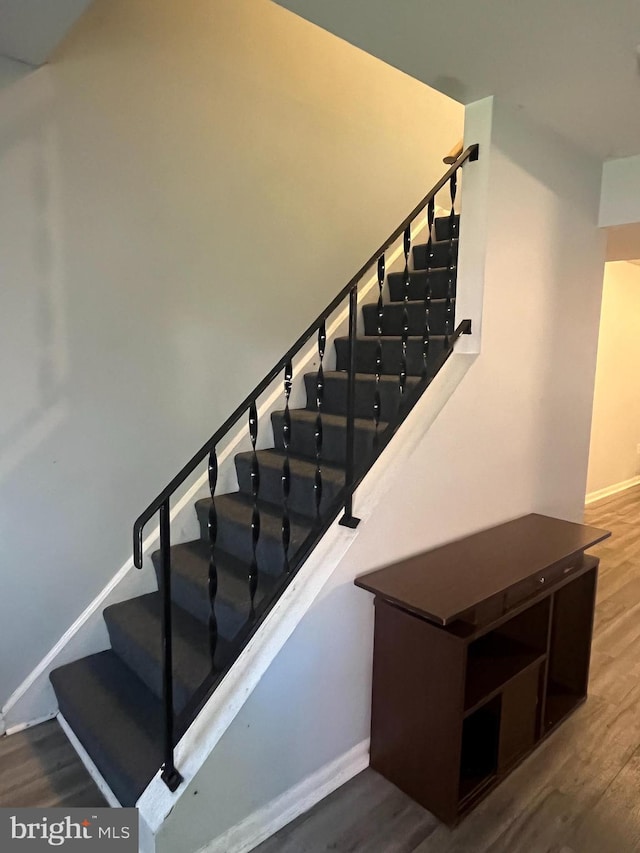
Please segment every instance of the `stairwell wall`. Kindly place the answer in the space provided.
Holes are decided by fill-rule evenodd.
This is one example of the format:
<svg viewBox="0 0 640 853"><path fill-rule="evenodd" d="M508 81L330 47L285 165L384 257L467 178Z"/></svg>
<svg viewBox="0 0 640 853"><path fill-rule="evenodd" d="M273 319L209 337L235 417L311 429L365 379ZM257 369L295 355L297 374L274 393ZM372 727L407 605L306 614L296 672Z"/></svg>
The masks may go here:
<svg viewBox="0 0 640 853"><path fill-rule="evenodd" d="M400 468L385 501L358 527L356 540L311 610L307 613L166 822L158 839L157 851L173 850L179 838L183 850L250 850L258 822L270 816L267 834L296 812L290 802L344 756L351 756L368 737L373 618L372 597L353 587L353 577L409 555L532 511L582 521L604 258L604 239L597 226L601 163L582 154L544 128L526 119L517 107L489 99L468 106L464 141L468 144L489 124L490 138L474 168L486 170L489 206L478 209L477 200L465 195L466 214L486 217L482 352L408 462ZM314 801L310 796L294 805L304 809ZM484 178L472 182L484 194ZM207 811L197 807L206 797ZM460 249L464 253L464 221ZM363 765L354 762L351 773Z"/></svg>
<svg viewBox="0 0 640 853"><path fill-rule="evenodd" d="M96 0L50 63L0 91L1 418L0 427L0 566L4 588L0 601L0 701L1 705L131 555L131 522L232 410L441 175L443 155L461 134L463 109L440 94L264 0Z"/></svg>

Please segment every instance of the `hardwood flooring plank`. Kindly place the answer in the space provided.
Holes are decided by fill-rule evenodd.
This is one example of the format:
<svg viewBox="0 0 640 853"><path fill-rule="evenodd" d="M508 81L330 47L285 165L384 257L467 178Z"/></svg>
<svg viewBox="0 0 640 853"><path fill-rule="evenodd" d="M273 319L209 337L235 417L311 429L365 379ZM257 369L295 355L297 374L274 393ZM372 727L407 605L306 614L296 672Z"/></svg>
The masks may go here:
<svg viewBox="0 0 640 853"><path fill-rule="evenodd" d="M640 790L640 748L632 756L591 811L575 824L573 831L567 841L567 850L577 853L629 853L640 850L640 798L637 794Z"/></svg>
<svg viewBox="0 0 640 853"><path fill-rule="evenodd" d="M57 721L53 720L10 736L0 737L0 807L67 807L86 806L105 807L107 803L85 768Z"/></svg>

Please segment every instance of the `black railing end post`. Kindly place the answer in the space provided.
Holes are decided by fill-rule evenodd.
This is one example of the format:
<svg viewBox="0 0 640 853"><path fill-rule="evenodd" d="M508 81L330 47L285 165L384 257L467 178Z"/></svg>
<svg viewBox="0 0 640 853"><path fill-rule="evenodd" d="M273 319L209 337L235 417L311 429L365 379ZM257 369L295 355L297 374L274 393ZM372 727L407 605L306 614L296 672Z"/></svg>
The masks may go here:
<svg viewBox="0 0 640 853"><path fill-rule="evenodd" d="M339 524L353 528L357 526L358 520L354 519L352 511L353 495L353 487L355 472L355 386L356 364L357 312L357 293L358 287L357 282L349 292L349 329L348 352L347 387L346 443L345 454L345 513Z"/></svg>
<svg viewBox="0 0 640 853"><path fill-rule="evenodd" d="M480 146L477 143L472 146L472 151L469 157L469 162L474 162L478 160L479 158L479 150Z"/></svg>
<svg viewBox="0 0 640 853"><path fill-rule="evenodd" d="M355 517L349 513L350 514L345 513L339 522L340 525L347 527L351 529L355 529L359 524L361 519Z"/></svg>
<svg viewBox="0 0 640 853"><path fill-rule="evenodd" d="M174 766L170 767L163 766L161 777L162 780L173 794L181 784L184 781L181 775Z"/></svg>
<svg viewBox="0 0 640 853"><path fill-rule="evenodd" d="M136 522L133 533L133 561L136 568L141 569L143 565L142 542L142 536L143 530L142 526Z"/></svg>
<svg viewBox="0 0 640 853"><path fill-rule="evenodd" d="M472 335L472 320L468 319L461 322L461 327L460 334Z"/></svg>

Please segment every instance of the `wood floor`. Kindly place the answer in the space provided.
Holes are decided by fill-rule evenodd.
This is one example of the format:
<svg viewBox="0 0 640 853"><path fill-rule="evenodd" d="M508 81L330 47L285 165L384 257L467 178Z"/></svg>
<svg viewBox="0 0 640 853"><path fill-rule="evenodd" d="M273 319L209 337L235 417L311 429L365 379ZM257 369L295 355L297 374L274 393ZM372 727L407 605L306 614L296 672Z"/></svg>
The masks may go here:
<svg viewBox="0 0 640 853"><path fill-rule="evenodd" d="M640 487L589 506L584 521L613 530L613 537L592 551L602 557L589 699L586 704L532 755L453 832L371 770L364 772L259 847L253 853L497 853L627 853L640 850ZM0 740L0 807L106 805L57 723L52 722Z"/></svg>
<svg viewBox="0 0 640 853"><path fill-rule="evenodd" d="M107 803L87 772L57 721L53 720L16 734L0 738L0 807L104 807Z"/></svg>
<svg viewBox="0 0 640 853"><path fill-rule="evenodd" d="M627 853L640 850L640 486L587 507L585 522L612 530L614 536L590 552L601 557L600 577L589 698L580 709L471 814L455 830L449 830L372 770L366 770L257 849L253 853L478 853Z"/></svg>

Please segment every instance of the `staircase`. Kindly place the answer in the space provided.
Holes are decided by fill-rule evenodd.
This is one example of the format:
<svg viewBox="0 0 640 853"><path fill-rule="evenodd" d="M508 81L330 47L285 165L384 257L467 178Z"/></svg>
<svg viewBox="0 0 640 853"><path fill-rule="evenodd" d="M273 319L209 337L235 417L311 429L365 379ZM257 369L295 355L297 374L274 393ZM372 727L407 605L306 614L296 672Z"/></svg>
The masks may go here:
<svg viewBox="0 0 640 853"><path fill-rule="evenodd" d="M213 439L197 457L208 461L212 497L194 503L201 535L196 541L169 545L168 496L179 478L175 479L137 524L138 549L143 525L159 507L163 547L152 555L159 590L107 607L103 613L112 648L58 668L50 675L61 713L122 806L133 806L159 768L172 791L181 783L179 772L173 767L173 748L260 625L288 582L343 507L347 526L357 525L350 508L353 491L448 356L459 334L471 331L469 323L454 328L455 293L459 219L454 210L456 173L465 161L478 158L475 145L454 164L436 189L451 183L452 210L449 216L434 218L435 188L421 205L427 208L429 240L410 248L412 216L393 236L404 235L405 270L385 275L384 250L377 255L379 301L362 305L362 335L355 334L357 282L344 291L351 298L350 335L335 338L336 370L324 370L325 318L317 322L319 367L304 376L306 408L288 408L292 380L291 356L283 361L286 408L271 415L275 447L256 450L257 418L255 396L247 407L252 450L235 455L238 491L215 495L217 464Z"/></svg>

